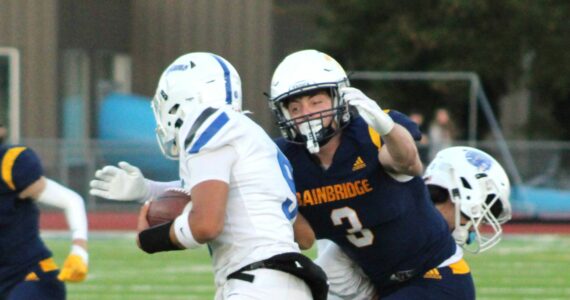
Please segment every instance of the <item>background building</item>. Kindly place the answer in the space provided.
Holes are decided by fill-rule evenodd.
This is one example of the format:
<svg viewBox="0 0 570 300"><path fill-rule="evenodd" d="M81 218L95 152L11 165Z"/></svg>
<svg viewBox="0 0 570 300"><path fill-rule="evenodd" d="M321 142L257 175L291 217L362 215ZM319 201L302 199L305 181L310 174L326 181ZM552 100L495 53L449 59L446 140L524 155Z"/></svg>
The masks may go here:
<svg viewBox="0 0 570 300"><path fill-rule="evenodd" d="M132 1L128 0L0 0L0 47L10 47L19 51L21 87L20 106L20 120L8 120L9 111L17 109L17 103L8 103L3 99L1 118L9 122L10 127L20 127L15 138L26 137L96 138L98 134L96 123L99 99L110 89L148 96L153 95L157 80L164 67L180 54L193 51L208 51L218 53L232 62L243 77L245 106L257 108L255 118L264 125L271 122L262 91L267 90L272 64L272 1L258 0L239 0L235 1L211 0Z"/></svg>
<svg viewBox="0 0 570 300"><path fill-rule="evenodd" d="M8 126L11 142L24 142L34 147L42 155L47 173L69 184L84 193L88 177L97 166L107 162L100 152L122 151L114 144L101 145L98 141L102 136L102 101L112 92L150 97L154 94L157 81L163 69L175 58L187 52L204 51L217 53L232 62L242 76L245 107L254 112L253 118L267 128L272 128L272 117L263 94L268 88L273 65L272 40L273 1L259 0L176 0L164 1L142 0L0 0L0 122ZM130 148L152 156L158 153L156 143L152 142L149 147ZM153 122L149 106L140 111L149 115L128 117ZM153 139L152 127L146 134Z"/></svg>
<svg viewBox="0 0 570 300"><path fill-rule="evenodd" d="M386 81L354 76L350 80L383 106L405 112L418 109L428 118L437 106L449 107L461 133L453 143L475 145L495 155L506 167L515 186L515 211L527 217L542 217L542 213L559 218L570 218L569 184L570 142L560 140L568 130L558 120L567 120L568 72L560 71L569 57L564 46L569 35L564 1L553 7L536 1L532 11L543 18L527 17L525 3L514 2L504 5L485 0L486 5L444 3L439 7L417 0L406 6L393 5L390 1L362 1L347 3L341 1L301 0L0 0L0 123L8 126L10 142L21 142L33 147L42 156L47 174L71 186L87 198L91 209L109 202L87 196L88 182L97 168L123 159L141 167L147 176L157 179L170 179L177 176L175 166L162 158L153 136L154 123L148 101L153 94L161 72L173 59L187 52L204 51L218 53L232 62L242 76L245 108L254 112L252 117L274 136L279 134L263 93L268 91L272 71L284 56L299 49L319 48L333 55L350 71L454 71L475 70L481 81L474 84L421 81L394 80L394 74L382 73ZM498 14L486 14L487 9L516 17L517 24L504 26L504 37L486 33L485 23L509 22ZM472 30L477 38L466 40L459 29ZM477 103L484 91L490 92L489 102ZM512 53L521 52L522 58L511 61ZM489 57L504 58L498 66ZM522 51L513 37L521 37ZM479 22L461 17L474 15ZM527 49L526 38L535 46ZM431 15L437 15L437 22L431 23ZM470 14L454 13L457 9Z"/></svg>

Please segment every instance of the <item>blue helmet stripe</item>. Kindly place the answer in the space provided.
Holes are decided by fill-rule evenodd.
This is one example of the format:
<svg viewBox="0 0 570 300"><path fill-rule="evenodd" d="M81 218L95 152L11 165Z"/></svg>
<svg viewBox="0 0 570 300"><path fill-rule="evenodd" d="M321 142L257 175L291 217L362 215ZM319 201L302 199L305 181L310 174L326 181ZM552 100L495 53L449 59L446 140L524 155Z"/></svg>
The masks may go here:
<svg viewBox="0 0 570 300"><path fill-rule="evenodd" d="M224 72L224 76L226 88L226 103L228 104L232 104L232 90L230 76L230 71L226 64L224 60L219 57L215 55L212 56L218 61L218 62L221 66Z"/></svg>
<svg viewBox="0 0 570 300"><path fill-rule="evenodd" d="M225 112L223 112L207 127L194 144L188 152L188 153L193 154L198 153L203 146L218 132L219 132L222 127L229 121L229 118Z"/></svg>

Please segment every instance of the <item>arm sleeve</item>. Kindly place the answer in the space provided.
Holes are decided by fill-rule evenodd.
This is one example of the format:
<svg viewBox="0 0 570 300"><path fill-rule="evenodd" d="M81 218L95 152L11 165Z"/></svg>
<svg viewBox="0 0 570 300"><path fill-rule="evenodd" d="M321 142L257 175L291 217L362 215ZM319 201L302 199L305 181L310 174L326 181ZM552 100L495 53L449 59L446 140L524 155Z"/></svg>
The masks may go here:
<svg viewBox="0 0 570 300"><path fill-rule="evenodd" d="M188 181L189 187L190 189L199 183L208 180L218 180L229 183L230 179L231 170L238 157L238 154L232 146L227 145L217 149L195 155L189 157L186 162L190 171L190 177Z"/></svg>
<svg viewBox="0 0 570 300"><path fill-rule="evenodd" d="M47 182L45 189L39 196L37 200L42 203L60 208L64 210L68 225L72 234L72 239L83 239L87 240L87 220L84 202L83 198L80 195L73 191L50 179L45 178Z"/></svg>
<svg viewBox="0 0 570 300"><path fill-rule="evenodd" d="M147 179L145 179L145 181L149 189L149 195L139 200L139 202L143 202L151 198L157 199L156 198L163 193L168 189L173 188L181 188L183 183L179 180L166 182L155 181Z"/></svg>

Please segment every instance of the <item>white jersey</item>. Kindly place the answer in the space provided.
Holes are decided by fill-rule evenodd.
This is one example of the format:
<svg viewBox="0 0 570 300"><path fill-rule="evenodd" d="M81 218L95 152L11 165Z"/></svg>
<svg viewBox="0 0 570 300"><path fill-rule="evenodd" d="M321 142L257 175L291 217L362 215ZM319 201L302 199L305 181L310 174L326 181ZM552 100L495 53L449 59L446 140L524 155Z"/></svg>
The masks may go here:
<svg viewBox="0 0 570 300"><path fill-rule="evenodd" d="M198 183L210 179L222 180L229 183L229 195L222 234L208 244L211 249L216 285L220 286L225 283L227 275L246 265L286 252L300 252L298 246L294 241L292 224L296 216L297 206L290 166L287 160L264 130L243 114L224 108L218 109L203 107L189 114L179 132L180 149L180 175L185 189L189 190ZM199 160L202 154L213 153L220 149L230 149L236 156L228 174L208 174L208 166L203 163L200 168L191 169L190 166L197 166L192 162ZM225 163L223 159L219 161L208 161L208 165Z"/></svg>

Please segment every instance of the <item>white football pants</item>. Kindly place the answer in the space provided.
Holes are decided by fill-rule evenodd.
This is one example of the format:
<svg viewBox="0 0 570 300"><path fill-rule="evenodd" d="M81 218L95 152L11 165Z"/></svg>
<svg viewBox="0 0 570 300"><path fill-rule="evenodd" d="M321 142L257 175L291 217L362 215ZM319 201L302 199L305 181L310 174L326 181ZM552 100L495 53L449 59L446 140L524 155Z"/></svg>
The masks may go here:
<svg viewBox="0 0 570 300"><path fill-rule="evenodd" d="M329 293L328 300L335 300L340 299L349 300L357 300L374 299L375 295L375 289L371 282L359 266L342 251L339 246L329 240L322 239L317 241L318 254L315 263L321 267L325 272L328 278L329 284Z"/></svg>
<svg viewBox="0 0 570 300"><path fill-rule="evenodd" d="M260 268L252 271L243 272L255 276L254 281L250 282L238 279L233 279L227 280L225 284L216 290L216 300L239 300L243 299L252 300L256 299L263 300L271 299L272 300L288 300L292 299L307 300L312 300L311 292L307 284L301 279L285 272L269 269Z"/></svg>

